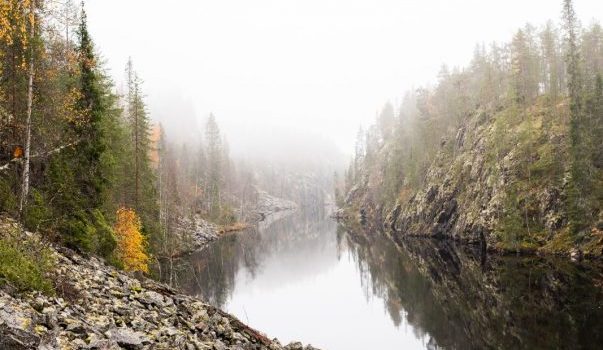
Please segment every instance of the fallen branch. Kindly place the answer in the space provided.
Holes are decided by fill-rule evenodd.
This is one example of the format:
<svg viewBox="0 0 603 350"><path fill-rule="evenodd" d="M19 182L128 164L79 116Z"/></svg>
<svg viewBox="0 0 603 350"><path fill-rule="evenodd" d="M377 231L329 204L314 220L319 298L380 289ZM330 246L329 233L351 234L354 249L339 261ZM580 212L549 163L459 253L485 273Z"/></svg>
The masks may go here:
<svg viewBox="0 0 603 350"><path fill-rule="evenodd" d="M40 152L30 156L30 159L32 159L50 156L50 155L61 152L64 149L75 145L80 142L78 141L80 140L73 142L45 152ZM10 166L11 164L15 164L23 162L23 157L18 157L20 158L14 158L0 167L0 171L2 171L7 170Z"/></svg>

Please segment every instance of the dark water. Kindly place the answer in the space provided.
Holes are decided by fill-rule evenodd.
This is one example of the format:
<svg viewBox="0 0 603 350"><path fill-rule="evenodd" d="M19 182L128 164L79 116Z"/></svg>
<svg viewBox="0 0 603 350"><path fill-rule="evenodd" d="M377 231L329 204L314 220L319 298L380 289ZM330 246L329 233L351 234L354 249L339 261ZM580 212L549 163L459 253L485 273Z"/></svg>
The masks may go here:
<svg viewBox="0 0 603 350"><path fill-rule="evenodd" d="M260 228L228 236L177 263L176 283L188 293L199 296L237 316L241 320L285 343L296 339L326 349L557 349L601 349L603 345L603 273L600 267L590 264L575 264L563 259L551 259L486 256L466 247L459 247L447 242L408 240L400 250L378 233L356 234L346 232L330 219L310 217L297 213Z"/></svg>

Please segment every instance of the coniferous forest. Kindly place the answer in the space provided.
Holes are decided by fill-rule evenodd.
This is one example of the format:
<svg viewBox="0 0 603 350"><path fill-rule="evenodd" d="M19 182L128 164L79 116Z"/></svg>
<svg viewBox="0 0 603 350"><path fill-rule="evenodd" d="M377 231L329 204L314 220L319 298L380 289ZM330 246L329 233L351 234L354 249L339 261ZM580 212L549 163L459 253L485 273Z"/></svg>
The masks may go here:
<svg viewBox="0 0 603 350"><path fill-rule="evenodd" d="M366 130L359 130L353 159L336 189L339 203L353 214L358 210L377 219L398 234L442 236L468 241L486 241L491 248L506 251L536 251L562 253L587 251L598 257L601 253L602 235L603 174L601 160L603 156L602 129L602 26L596 22L586 27L580 26L570 1L564 1L561 23L549 22L538 28L528 24L517 31L508 43L478 44L468 67L451 69L442 65L435 86L419 88L407 93L398 107L388 103L382 109L375 123Z"/></svg>
<svg viewBox="0 0 603 350"><path fill-rule="evenodd" d="M603 94L603 29L595 12L592 21L578 14L577 8L601 8L588 0L565 0L545 5L558 9L559 17L542 23L524 24L504 41L477 42L463 65L443 63L431 80L410 81L417 62L439 52L430 31L444 31L433 1L396 4L386 1L236 4L235 9L205 2L181 4L183 19L201 9L209 12L196 23L170 18L171 9L165 9L165 40L142 37L127 45L134 51L145 45L163 48L155 53L171 67L144 56L122 57L126 64L116 72L95 35L107 43L111 29L93 24L88 8L103 9L101 2L77 3L71 0L0 0L0 349L268 349L303 350L330 349L597 349L603 340ZM398 94L362 123L347 151L340 146L349 125L357 125L350 111L363 109L356 91L368 92L381 82ZM194 109L161 95L171 90L154 71L169 70L191 93ZM389 65L388 49L397 45L408 61L391 77L410 80L394 87L378 75L380 65ZM421 19L421 29L396 34L401 43L390 43L383 31L394 21L412 21L414 15ZM198 23L215 17L232 27L207 34ZM133 27L157 16L149 2L131 19ZM502 21L476 10L454 23L481 16L504 30ZM216 64L178 76L178 66ZM305 39L317 46L302 55ZM301 104L315 102L315 117ZM329 70L345 72L343 80L328 74ZM473 5L461 1L456 6L470 12ZM334 86L341 90L322 96L320 92ZM262 32L268 41L255 41Z"/></svg>
<svg viewBox="0 0 603 350"><path fill-rule="evenodd" d="M228 145L213 114L208 118L199 142L188 149L171 142L160 125L152 122L145 101L144 85L131 58L124 69L125 87L118 89L104 70L101 57L88 30L85 8L71 2L19 1L2 2L2 48L0 52L2 58L0 148L0 199L2 211L11 217L16 218L29 230L41 232L52 240L76 250L101 256L121 267L147 271L150 257L168 256L182 237L175 237L174 230L178 220L196 215L223 226L236 224L235 208L239 210L253 199L253 184L247 169L234 167L228 153ZM120 222L127 220L136 238L119 239ZM142 260L133 265L127 264L123 249L135 249Z"/></svg>

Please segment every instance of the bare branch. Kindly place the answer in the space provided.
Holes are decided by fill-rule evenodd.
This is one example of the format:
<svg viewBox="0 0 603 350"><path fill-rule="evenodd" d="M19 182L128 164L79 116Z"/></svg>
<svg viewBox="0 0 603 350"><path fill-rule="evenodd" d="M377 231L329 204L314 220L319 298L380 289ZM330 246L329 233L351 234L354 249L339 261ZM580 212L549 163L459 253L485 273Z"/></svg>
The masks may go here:
<svg viewBox="0 0 603 350"><path fill-rule="evenodd" d="M39 152L29 157L32 159L46 157L60 152L66 148L73 146L79 143L79 139L78 141L73 142L56 148L46 152ZM0 172L6 170L13 164L23 163L23 158L13 158L8 162L1 166L0 167Z"/></svg>

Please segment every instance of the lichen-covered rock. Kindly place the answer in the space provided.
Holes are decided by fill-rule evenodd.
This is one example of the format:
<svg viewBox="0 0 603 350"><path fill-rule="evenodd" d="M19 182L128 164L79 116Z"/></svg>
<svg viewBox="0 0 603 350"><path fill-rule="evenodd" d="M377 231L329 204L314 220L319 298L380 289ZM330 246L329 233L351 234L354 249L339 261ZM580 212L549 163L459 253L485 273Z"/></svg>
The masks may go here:
<svg viewBox="0 0 603 350"><path fill-rule="evenodd" d="M285 350L303 350L303 345L299 342L292 342L285 346Z"/></svg>
<svg viewBox="0 0 603 350"><path fill-rule="evenodd" d="M203 218L199 215L195 215L191 217L183 217L178 220L175 230L175 234L180 235L183 239L183 241L187 241L189 247L185 250L193 250L198 249L215 240L219 237L219 227L215 224L211 223Z"/></svg>
<svg viewBox="0 0 603 350"><path fill-rule="evenodd" d="M118 344L120 346L130 349L137 349L142 348L144 343L149 343L148 339L143 333L135 331L129 328L125 327L120 327L111 329L106 332L107 337Z"/></svg>
<svg viewBox="0 0 603 350"><path fill-rule="evenodd" d="M569 254L574 247L591 256L601 256L603 247L603 219L600 229L596 220L582 233L585 238L579 242L565 238L569 229L567 207L568 175L563 171L565 142L562 132L538 127L530 141L520 141L516 134L525 126L522 118L512 118L518 111L487 109L467 116L457 131L446 136L434 154L424 165L420 181L409 184L403 170L396 181L386 170L393 153L400 152L387 143L380 145L371 162L362 165L346 197L344 210L337 215L343 221L357 221L366 228L386 229L396 241L411 236L446 238L469 243L479 243L494 250L536 251ZM542 116L534 115L531 123L537 126L543 123ZM503 142L492 135L510 134ZM391 194L391 187L400 187L400 193Z"/></svg>
<svg viewBox="0 0 603 350"><path fill-rule="evenodd" d="M53 252L57 262L55 279L61 283L57 287L57 296L50 296L35 292L20 294L0 287L0 349L200 349L263 349L280 350L284 348L275 340L271 340L259 332L247 326L234 317L196 298L181 294L167 286L148 279L139 280L106 264L95 257L83 257L63 247L53 247Z"/></svg>
<svg viewBox="0 0 603 350"><path fill-rule="evenodd" d="M258 198L256 207L255 211L261 215L266 216L271 214L277 212L285 210L292 210L297 208L297 204L292 201L281 198L276 197L271 195L264 191L258 190Z"/></svg>

